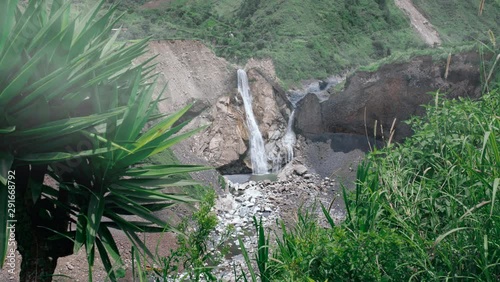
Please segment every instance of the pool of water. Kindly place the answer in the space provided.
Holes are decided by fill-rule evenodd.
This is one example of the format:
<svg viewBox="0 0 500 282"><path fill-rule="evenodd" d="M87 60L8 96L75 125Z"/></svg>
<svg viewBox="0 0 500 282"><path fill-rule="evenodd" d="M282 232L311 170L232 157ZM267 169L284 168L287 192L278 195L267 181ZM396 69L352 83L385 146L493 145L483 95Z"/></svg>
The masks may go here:
<svg viewBox="0 0 500 282"><path fill-rule="evenodd" d="M277 174L259 174L261 175L253 174L234 174L230 175L224 175L227 179L233 183L237 183L240 184L245 183L251 181L259 182L261 181L268 180L273 181L271 182L277 181Z"/></svg>

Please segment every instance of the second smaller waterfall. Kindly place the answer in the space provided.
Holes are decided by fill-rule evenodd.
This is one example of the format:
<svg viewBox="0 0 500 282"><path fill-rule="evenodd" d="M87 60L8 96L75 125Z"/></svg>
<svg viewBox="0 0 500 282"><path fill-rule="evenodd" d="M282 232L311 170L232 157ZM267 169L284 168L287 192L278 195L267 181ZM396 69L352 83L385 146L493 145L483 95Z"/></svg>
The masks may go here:
<svg viewBox="0 0 500 282"><path fill-rule="evenodd" d="M242 97L244 105L246 116L247 125L249 132L250 144L250 155L252 164L252 168L253 174L267 174L268 172L266 153L263 139L254 116L252 105L252 99L249 92L249 88L247 75L245 71L241 69L237 70L238 78L238 91Z"/></svg>
<svg viewBox="0 0 500 282"><path fill-rule="evenodd" d="M288 122L287 129L285 134L282 140L282 143L287 152L286 159L286 163L290 162L293 160L294 154L293 148L296 142L296 136L293 130L293 121L295 113L295 108L290 115Z"/></svg>

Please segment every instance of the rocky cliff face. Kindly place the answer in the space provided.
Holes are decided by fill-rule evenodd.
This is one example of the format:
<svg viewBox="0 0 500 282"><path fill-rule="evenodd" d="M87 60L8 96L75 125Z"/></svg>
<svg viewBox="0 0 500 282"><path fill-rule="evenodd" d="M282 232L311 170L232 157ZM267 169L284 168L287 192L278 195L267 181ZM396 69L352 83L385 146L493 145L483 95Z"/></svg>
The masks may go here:
<svg viewBox="0 0 500 282"><path fill-rule="evenodd" d="M331 92L328 99L322 103L315 94L309 94L299 102L295 115L295 126L296 132L311 136L333 133L373 134L376 120L379 137L381 125L386 137L395 118L396 132L395 139L399 140L411 134L409 127L400 121L408 119L412 115L420 115L425 111L420 105L427 103L434 97L425 93L438 90L442 93L448 93L448 97L467 96L476 97L480 95L479 67L479 56L473 53L454 55L446 74L446 60L435 61L429 56L416 57L409 62L385 65L374 72L357 72L346 79L345 90L339 93ZM174 148L174 152L183 161L190 163L204 163L218 168L222 173L242 173L250 171L250 162L248 158L248 147L249 139L242 100L237 90L236 67L223 59L216 57L212 51L199 42L191 41L156 41L151 43L151 50L149 56L159 54L156 59L157 69L160 73L159 86L167 85L166 100L160 103L160 111L164 113L172 112L189 103L196 102L189 115L194 118L188 127L193 128L203 125L209 125L205 130ZM292 106L286 97L284 90L279 87L273 65L271 60L250 60L244 68L248 75L251 94L253 98L253 110L266 145L270 170L273 164L284 164L287 153L282 141L285 133Z"/></svg>
<svg viewBox="0 0 500 282"><path fill-rule="evenodd" d="M197 136L199 146L196 151L205 157L223 173L248 173L251 165L248 155L249 136L246 125L244 108L242 99L235 88L230 95L220 97L215 107L211 109L211 115L213 119L211 126L203 133ZM274 70L270 61L267 66L254 66L251 61L245 68L248 76L254 114L266 145L266 151L269 157L269 163L270 169L274 158L283 157L280 139L284 136L286 128L286 118L289 113L283 90L279 88L273 80ZM271 76L266 72L272 71Z"/></svg>
<svg viewBox="0 0 500 282"><path fill-rule="evenodd" d="M150 43L150 51L146 56L159 55L154 61L158 64L156 69L160 74L157 91L160 91L163 86L167 86L167 90L164 94L165 101L160 102L159 109L163 114L173 112L190 103L196 103L187 115L195 119L187 126L192 129L202 125L208 125L207 129L175 147L174 152L183 161L194 163L204 163L216 167L226 173L240 173L250 171L250 163L248 158L248 135L242 98L238 95L236 73L237 67L218 57L209 49L198 41L154 41ZM274 68L271 60L250 60L244 68L247 70L255 115L266 144L266 150L272 155L279 155L281 140L285 132L290 104L286 98L284 90L279 87ZM268 163L272 164L272 156Z"/></svg>
<svg viewBox="0 0 500 282"><path fill-rule="evenodd" d="M409 126L401 122L413 115L420 115L424 113L423 104L427 104L434 97L426 93L438 91L442 93L447 93L447 97L454 98L460 96L478 97L480 93L479 56L475 53L465 53L452 56L447 75L446 71L446 60L433 60L431 56L425 56L417 57L408 62L386 65L373 72L359 71L348 77L343 91L339 93L332 93L329 99L321 104L314 94L308 94L298 105L299 110L296 116L296 129L303 134L315 134L339 132L363 134L367 131L370 136L373 135L375 122L377 122L378 135L382 125L385 137L388 137L392 122L396 119L395 127L396 131L394 138L400 140L412 134Z"/></svg>

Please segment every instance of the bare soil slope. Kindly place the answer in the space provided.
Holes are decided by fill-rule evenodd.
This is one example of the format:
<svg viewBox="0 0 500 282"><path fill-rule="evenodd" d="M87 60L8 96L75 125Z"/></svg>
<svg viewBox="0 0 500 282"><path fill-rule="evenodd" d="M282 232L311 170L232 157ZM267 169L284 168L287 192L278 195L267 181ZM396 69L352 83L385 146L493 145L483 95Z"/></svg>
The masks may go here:
<svg viewBox="0 0 500 282"><path fill-rule="evenodd" d="M416 8L413 4L411 0L395 0L395 4L406 14L409 16L412 25L418 33L423 40L430 46L437 46L441 44L441 40L438 33L432 25Z"/></svg>

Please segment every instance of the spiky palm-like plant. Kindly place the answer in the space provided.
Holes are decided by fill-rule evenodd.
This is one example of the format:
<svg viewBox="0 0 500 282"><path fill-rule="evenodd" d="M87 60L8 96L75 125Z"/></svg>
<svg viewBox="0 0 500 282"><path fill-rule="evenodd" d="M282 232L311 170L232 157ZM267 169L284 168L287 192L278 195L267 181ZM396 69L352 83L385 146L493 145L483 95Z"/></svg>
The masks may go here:
<svg viewBox="0 0 500 282"><path fill-rule="evenodd" d="M143 130L145 124L155 118L153 111L158 101L153 99L155 75L150 60L135 66L130 63L145 52L147 39L128 45L115 42L118 33L112 34L112 29L118 19L114 14L115 6L100 15L103 0L85 14L70 18L70 2L60 0L44 1L30 1L23 7L15 0L5 0L0 5L0 247L1 264L6 256L8 232L5 224L15 202L16 240L23 259L20 281L50 281L59 257L66 256L85 246L90 267L93 263L96 248L112 280L123 274L119 253L108 228L112 227L122 229L137 247L144 247L134 232L145 231L162 231L169 228L168 224L150 213L182 201L190 201L190 198L163 192L164 187L185 185L190 183L178 181L173 175L203 169L197 166L145 166L139 164L145 159L190 136L193 132L175 135L184 124L171 127L187 108L162 120L148 131ZM143 219L139 222L129 221L126 215L134 215ZM47 185L43 180L49 176L55 181L53 185ZM15 196L10 195L8 191L15 191ZM103 216L110 219L102 222Z"/></svg>

